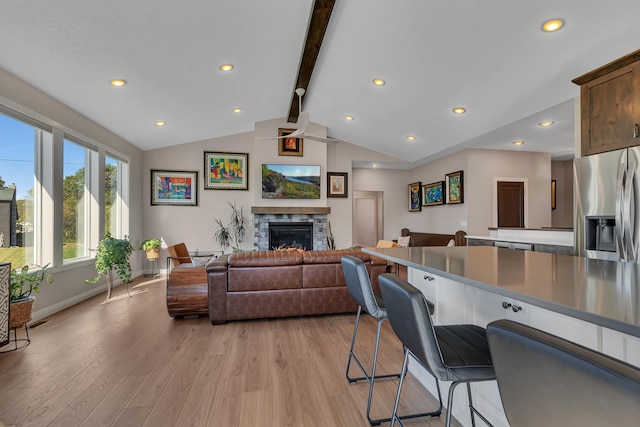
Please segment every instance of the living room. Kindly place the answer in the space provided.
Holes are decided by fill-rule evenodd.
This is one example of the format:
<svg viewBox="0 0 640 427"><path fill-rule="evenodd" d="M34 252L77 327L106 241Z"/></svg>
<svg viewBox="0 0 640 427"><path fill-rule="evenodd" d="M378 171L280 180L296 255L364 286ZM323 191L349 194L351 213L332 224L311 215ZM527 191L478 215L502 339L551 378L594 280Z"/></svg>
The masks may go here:
<svg viewBox="0 0 640 427"><path fill-rule="evenodd" d="M431 156L419 151L412 159L393 157L385 146L405 144L382 136L369 146L337 140L327 143L303 138L304 150L302 157L278 156L278 140L272 139L281 128L295 128L296 122L288 121L280 105L279 113L257 117L240 131L225 133L212 132L203 136L182 138L161 136L162 128L153 126L135 144L115 127L104 125L95 111L70 108L55 92L40 90L37 85L27 83L22 75L0 68L0 102L8 112L26 116L51 126L61 132L80 136L103 152L111 153L127 161L128 178L126 215L123 221L123 228L134 246L151 236L158 236L168 244L185 242L191 250L222 250L212 238L214 219L228 216L230 202L243 207L249 213L252 207L277 206L330 207L329 218L336 248L348 248L357 243L354 239L354 201L350 194L354 191L378 191L384 193L383 239L396 239L403 227L417 231L451 233L461 229L470 234L486 234L488 227L495 226L494 209L494 180L498 177L519 178L528 182L528 227L551 227L557 210L573 208L570 193L558 192L556 212L550 209L550 181L567 182L566 173L554 173L555 158L548 152L485 149L462 145L443 154L447 142L443 141L441 150ZM64 262L54 247L62 242L62 236L55 235L52 246L43 250L43 259L54 263L54 286L42 287L33 320L39 320L104 292L104 285L88 285L84 280L95 276L94 262L91 258ZM321 175L320 198L312 200L271 200L262 197L261 168L262 163L320 164ZM243 153L248 155L248 190L212 190L204 188L204 152ZM198 171L197 206L155 206L151 204L152 190L151 174L153 170ZM429 207L417 212L409 212L407 185L416 182L426 184L443 180L445 174L464 170L464 203ZM578 87L574 86L574 97L538 103L531 112L523 108L513 115L535 127L561 101L570 104L572 115L576 115ZM327 197L327 172L346 173L349 197L342 198ZM317 107L318 114L311 113L313 135L326 138L345 125L322 124L323 108ZM146 262L143 252L134 252L131 261L135 277L145 273ZM627 42L612 49L607 56L613 59L634 49ZM572 78L597 66L584 58L575 65L581 72L568 72ZM294 76L288 76L284 105L292 96ZM241 247L250 251L254 246L252 229L249 238ZM45 229L54 229L54 219L45 215ZM400 113L385 120L406 124ZM139 148L153 143L156 137L164 143L152 148ZM126 110L126 105L105 110L105 116L116 109ZM188 124L182 130L184 135L191 135ZM572 149L577 141L565 138ZM485 126L490 129L497 125L497 120ZM518 99L508 109L523 101ZM226 122L237 120L225 116ZM627 31L623 39L631 39ZM173 138L175 146L166 142ZM110 75L121 71L109 70Z"/></svg>

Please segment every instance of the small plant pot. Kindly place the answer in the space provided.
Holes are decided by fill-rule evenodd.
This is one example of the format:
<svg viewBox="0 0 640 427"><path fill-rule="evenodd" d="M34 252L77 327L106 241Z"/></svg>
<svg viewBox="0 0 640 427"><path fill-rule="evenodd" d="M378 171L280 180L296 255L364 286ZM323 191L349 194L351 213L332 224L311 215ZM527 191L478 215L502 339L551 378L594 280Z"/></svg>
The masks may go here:
<svg viewBox="0 0 640 427"><path fill-rule="evenodd" d="M146 251L146 256L147 260L155 260L159 258L160 250L160 248L154 248Z"/></svg>
<svg viewBox="0 0 640 427"><path fill-rule="evenodd" d="M12 301L10 304L10 313L9 328L13 329L21 327L31 320L32 309L35 301L35 297L31 296L22 300Z"/></svg>

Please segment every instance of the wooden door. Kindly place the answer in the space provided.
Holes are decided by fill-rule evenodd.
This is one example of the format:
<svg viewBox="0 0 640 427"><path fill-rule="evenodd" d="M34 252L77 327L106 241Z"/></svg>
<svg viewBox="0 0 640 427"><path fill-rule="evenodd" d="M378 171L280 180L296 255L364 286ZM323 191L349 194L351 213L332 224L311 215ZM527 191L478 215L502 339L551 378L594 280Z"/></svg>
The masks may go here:
<svg viewBox="0 0 640 427"><path fill-rule="evenodd" d="M497 181L497 201L498 223L498 227L511 227L524 228L524 182Z"/></svg>

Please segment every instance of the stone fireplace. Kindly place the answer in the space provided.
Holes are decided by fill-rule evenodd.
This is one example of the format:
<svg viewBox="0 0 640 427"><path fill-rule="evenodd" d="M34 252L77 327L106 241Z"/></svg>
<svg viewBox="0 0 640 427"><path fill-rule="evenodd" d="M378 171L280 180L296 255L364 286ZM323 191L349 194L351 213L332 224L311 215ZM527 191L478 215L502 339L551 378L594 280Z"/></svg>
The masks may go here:
<svg viewBox="0 0 640 427"><path fill-rule="evenodd" d="M254 247L258 250L270 250L275 248L270 243L270 225L275 225L288 223L297 225L304 224L311 224L311 246L306 246L306 250L327 250L326 234L327 216L330 211L330 207L252 207L252 212L254 215Z"/></svg>

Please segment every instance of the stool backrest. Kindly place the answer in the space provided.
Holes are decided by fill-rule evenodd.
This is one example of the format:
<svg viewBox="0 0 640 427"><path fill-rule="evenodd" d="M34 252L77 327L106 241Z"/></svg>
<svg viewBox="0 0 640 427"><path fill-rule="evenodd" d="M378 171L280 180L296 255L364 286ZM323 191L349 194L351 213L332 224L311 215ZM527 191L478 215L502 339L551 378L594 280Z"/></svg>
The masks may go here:
<svg viewBox="0 0 640 427"><path fill-rule="evenodd" d="M447 378L447 368L444 364L434 329L427 301L422 292L404 280L392 274L384 274L379 276L379 283L390 323L393 330L403 344L423 365L429 369L439 378Z"/></svg>
<svg viewBox="0 0 640 427"><path fill-rule="evenodd" d="M351 256L343 256L341 259L346 285L349 293L356 303L361 306L364 310L372 316L379 319L386 316L386 311L378 305L369 277L368 271L363 261L357 257Z"/></svg>
<svg viewBox="0 0 640 427"><path fill-rule="evenodd" d="M514 426L579 426L583 427L611 425L626 426L640 424L640 369L574 343L536 329L509 320L498 320L487 325L487 336L503 406L510 424Z"/></svg>

